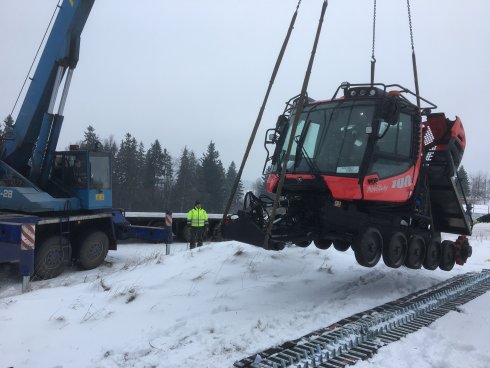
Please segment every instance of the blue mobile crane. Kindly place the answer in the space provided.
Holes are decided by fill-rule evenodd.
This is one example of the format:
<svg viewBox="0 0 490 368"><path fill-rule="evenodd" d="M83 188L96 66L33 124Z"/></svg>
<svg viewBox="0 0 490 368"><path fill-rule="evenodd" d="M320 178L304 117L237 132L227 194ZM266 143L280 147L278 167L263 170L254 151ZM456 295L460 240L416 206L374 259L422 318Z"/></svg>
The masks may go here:
<svg viewBox="0 0 490 368"><path fill-rule="evenodd" d="M68 262L74 260L84 269L93 269L103 262L109 249L117 249L117 240L132 237L158 242L171 238L171 228L132 227L120 211L112 209L111 154L97 150L80 150L75 148L68 151L55 151L64 118L63 113L72 76L79 58L80 36L95 0L63 0L40 58L33 77L14 124L7 125L0 141L0 262L19 262L21 272L26 283L32 275L42 279L56 277L62 272Z"/></svg>

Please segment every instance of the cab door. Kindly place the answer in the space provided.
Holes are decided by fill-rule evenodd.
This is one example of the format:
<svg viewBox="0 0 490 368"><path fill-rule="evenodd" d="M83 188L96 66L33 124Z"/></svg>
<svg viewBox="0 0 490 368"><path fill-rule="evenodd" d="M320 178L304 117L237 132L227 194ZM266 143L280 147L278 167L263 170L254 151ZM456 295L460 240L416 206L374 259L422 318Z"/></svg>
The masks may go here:
<svg viewBox="0 0 490 368"><path fill-rule="evenodd" d="M401 112L398 123L391 125L384 121L380 122L374 144L371 161L368 168L367 174L363 182L363 192L365 200L389 202L404 202L408 200L413 192L417 177L418 171L414 168L421 163L416 159L420 148L415 146L420 142L416 134L421 134L415 130L414 118L410 114Z"/></svg>

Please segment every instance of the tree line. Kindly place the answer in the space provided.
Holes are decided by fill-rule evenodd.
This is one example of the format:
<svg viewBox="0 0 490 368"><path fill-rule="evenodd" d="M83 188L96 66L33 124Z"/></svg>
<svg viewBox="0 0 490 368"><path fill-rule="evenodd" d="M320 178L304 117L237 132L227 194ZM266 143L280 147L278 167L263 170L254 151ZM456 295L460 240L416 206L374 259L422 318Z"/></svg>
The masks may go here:
<svg viewBox="0 0 490 368"><path fill-rule="evenodd" d="M464 186L468 197L470 202L476 204L488 204L490 201L490 178L487 172L479 171L476 173L469 175L465 172L461 174L458 169L458 175Z"/></svg>
<svg viewBox="0 0 490 368"><path fill-rule="evenodd" d="M118 146L112 137L103 141L103 150L113 152L113 196L115 206L134 211L142 210L157 211L167 208L177 212L183 212L192 207L196 199L200 200L208 212L222 213L237 174L236 166L233 161L225 171L215 144L211 141L202 157L198 159L193 151L185 147L178 159L174 160L168 151L160 145L159 141L155 140L146 152L143 144L128 133ZM463 165L458 168L455 182L458 192L464 194L470 204L486 204L490 202L490 178L488 173L482 171L469 175ZM99 140L92 126L88 126L80 147L88 149L94 148ZM270 166L263 175L254 182L253 190L256 195L268 194L265 189L267 177L270 170ZM244 190L241 180L232 204L231 213L242 207Z"/></svg>
<svg viewBox="0 0 490 368"><path fill-rule="evenodd" d="M486 172L479 171L473 174L468 174L463 165L457 170L457 174L456 183L459 193L462 189L469 203L476 204L488 204L490 201L490 178Z"/></svg>
<svg viewBox="0 0 490 368"><path fill-rule="evenodd" d="M92 126L88 126L84 134L84 139L78 143L81 149L99 149L112 153L113 159L112 173L113 187L113 206L123 208L128 211L161 211L186 212L192 208L196 200L200 201L208 213L222 213L237 175L236 164L232 161L225 170L215 143L211 141L206 150L199 159L189 147L184 147L179 157L175 159L167 149L163 147L157 139L147 148L128 132L118 145L112 136L103 140L99 138ZM241 207L244 193L243 185L240 180L231 208L232 212Z"/></svg>
<svg viewBox="0 0 490 368"><path fill-rule="evenodd" d="M237 174L236 165L232 161L225 171L215 144L211 141L199 160L190 148L185 147L178 158L172 157L166 148L163 148L157 138L146 151L143 142L139 142L128 132L118 146L113 136L101 141L92 126L87 126L83 140L79 142L81 149L101 149L112 153L113 159L112 175L113 179L113 207L120 207L130 211L162 211L169 209L175 212L185 212L192 207L196 200L200 200L208 212L221 213L227 201ZM482 171L469 175L463 165L457 171L456 184L457 190L464 193L470 203L479 204L486 204L490 202L490 178L488 173ZM241 180L232 204L231 211L235 211L241 207L244 193L243 184ZM253 188L256 195L264 194L267 172L255 181ZM2 136L14 123L9 114L4 120L4 126L0 126L0 153L2 146Z"/></svg>

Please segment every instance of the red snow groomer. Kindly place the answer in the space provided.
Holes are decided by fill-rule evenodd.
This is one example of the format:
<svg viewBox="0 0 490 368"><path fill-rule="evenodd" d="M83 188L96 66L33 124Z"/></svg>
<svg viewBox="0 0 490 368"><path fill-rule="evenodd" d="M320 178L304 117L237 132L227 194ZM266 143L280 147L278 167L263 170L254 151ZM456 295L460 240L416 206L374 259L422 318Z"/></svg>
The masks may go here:
<svg viewBox="0 0 490 368"><path fill-rule="evenodd" d="M419 97L428 106L419 108L408 99L417 95L400 85L342 83L331 100L316 101L309 99L301 114L288 161L283 159L287 149L298 98L289 101L275 128L267 131L265 145L268 155L264 169L268 166L267 192L276 193L285 162L285 175L277 213L272 220L269 212L275 201L266 195L256 196L251 192L246 194L243 210L225 219L222 231L225 238L236 240L273 250L281 250L289 242L305 248L313 242L319 249L327 249L332 245L340 252L352 247L358 264L368 267L374 267L382 256L386 266L396 268L402 265L415 269L419 268L451 270L455 263L464 264L473 251L465 235L471 235L471 217L464 211L462 191L456 189L455 178L466 144L464 129L459 116L453 121L446 118L443 113L431 113L438 106ZM441 241L441 232L460 235L456 241ZM269 154L268 145L276 145L273 154Z"/></svg>

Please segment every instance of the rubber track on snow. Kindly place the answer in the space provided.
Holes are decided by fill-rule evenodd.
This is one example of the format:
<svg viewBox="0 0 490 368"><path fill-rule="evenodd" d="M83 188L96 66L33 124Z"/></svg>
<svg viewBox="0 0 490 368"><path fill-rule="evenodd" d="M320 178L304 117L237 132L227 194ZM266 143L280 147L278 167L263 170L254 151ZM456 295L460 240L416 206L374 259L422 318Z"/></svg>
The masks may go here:
<svg viewBox="0 0 490 368"><path fill-rule="evenodd" d="M354 364L358 361L370 358L382 347L424 327L451 311L457 311L459 306L468 302L490 290L490 270L484 270L480 273L468 273L456 276L437 285L344 319L327 327L315 331L298 339L289 341L279 346L268 349L236 362L233 367L238 368L339 368Z"/></svg>

